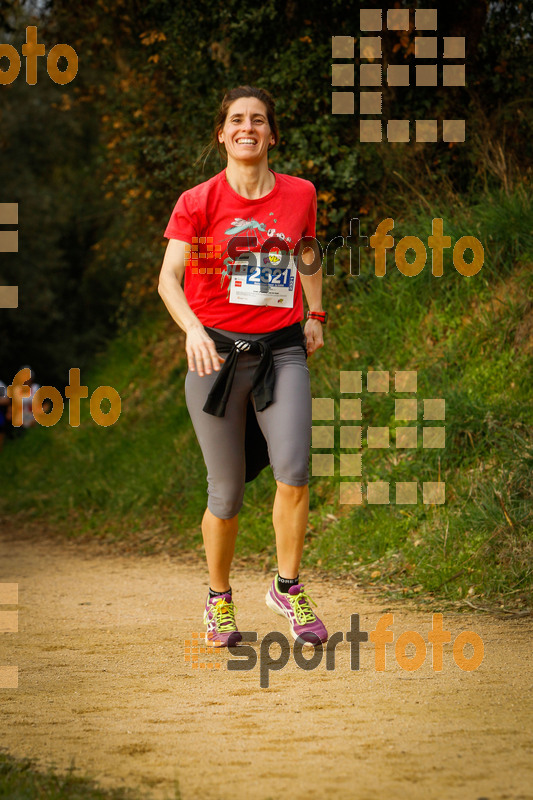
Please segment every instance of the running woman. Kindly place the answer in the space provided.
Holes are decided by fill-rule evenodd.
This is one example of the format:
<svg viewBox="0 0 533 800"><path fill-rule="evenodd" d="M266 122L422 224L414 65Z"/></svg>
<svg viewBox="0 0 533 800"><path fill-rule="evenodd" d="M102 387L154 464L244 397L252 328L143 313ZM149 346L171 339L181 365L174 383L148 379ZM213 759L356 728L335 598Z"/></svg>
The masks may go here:
<svg viewBox="0 0 533 800"><path fill-rule="evenodd" d="M159 293L174 321L185 331L188 371L185 381L186 402L207 468L208 501L201 525L209 575L209 591L205 607L206 641L215 647L236 644L243 638L237 629L230 577L245 484L270 462L277 486L272 515L279 569L265 597L270 609L288 619L292 636L310 646L327 641L327 630L311 608L313 602L298 579L309 509L308 470L311 429L311 392L306 357L323 346L323 326L328 318L322 307L322 272L313 250L302 243L299 264L297 243L305 236L316 238L316 190L310 181L268 169L268 151L280 141L273 98L266 90L242 85L228 92L220 105L209 150L224 145L228 166L215 176L180 194L163 236L169 239L159 279ZM302 286L309 309L304 329L301 325L304 315Z"/></svg>

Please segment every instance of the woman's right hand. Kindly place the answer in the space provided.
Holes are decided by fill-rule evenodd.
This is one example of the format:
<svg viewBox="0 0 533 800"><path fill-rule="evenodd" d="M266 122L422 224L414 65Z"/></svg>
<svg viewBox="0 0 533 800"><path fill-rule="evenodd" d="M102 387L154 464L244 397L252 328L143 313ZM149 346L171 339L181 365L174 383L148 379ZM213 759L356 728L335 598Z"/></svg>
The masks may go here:
<svg viewBox="0 0 533 800"><path fill-rule="evenodd" d="M203 326L199 326L195 326L187 331L186 342L186 351L189 370L192 372L197 372L200 377L211 374L213 370L220 371L220 365L225 360L218 355L214 342L205 330Z"/></svg>

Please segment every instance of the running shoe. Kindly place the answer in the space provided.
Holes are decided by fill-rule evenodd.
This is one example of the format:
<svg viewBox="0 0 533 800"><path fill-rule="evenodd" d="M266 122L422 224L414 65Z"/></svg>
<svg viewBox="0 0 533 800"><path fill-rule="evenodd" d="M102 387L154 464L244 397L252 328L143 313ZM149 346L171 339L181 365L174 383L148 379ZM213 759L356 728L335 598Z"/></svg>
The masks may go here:
<svg viewBox="0 0 533 800"><path fill-rule="evenodd" d="M315 646L320 642L325 643L328 638L327 630L321 621L312 610L310 604L316 605L304 590L302 584L292 586L287 594L279 591L276 575L266 595L266 604L273 611L287 618L290 624L291 634L295 640L300 638L304 645Z"/></svg>
<svg viewBox="0 0 533 800"><path fill-rule="evenodd" d="M215 647L232 646L241 641L242 637L241 633L237 629L235 618L235 607L230 594L223 594L210 598L208 594L204 614L204 624L207 624L207 630L205 639L207 644Z"/></svg>

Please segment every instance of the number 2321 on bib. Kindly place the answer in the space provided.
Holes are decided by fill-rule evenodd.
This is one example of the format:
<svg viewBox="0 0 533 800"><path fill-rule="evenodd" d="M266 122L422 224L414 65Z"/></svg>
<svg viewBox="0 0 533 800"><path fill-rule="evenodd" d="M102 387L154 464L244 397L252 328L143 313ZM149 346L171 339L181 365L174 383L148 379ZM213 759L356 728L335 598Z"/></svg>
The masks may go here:
<svg viewBox="0 0 533 800"><path fill-rule="evenodd" d="M255 263L250 264L247 259L236 260L232 266L229 302L236 303L263 306L272 306L292 308L294 303L294 290L296 274L296 266L294 258L290 256L288 265L284 268L276 267L267 254L253 254L261 260L261 266Z"/></svg>

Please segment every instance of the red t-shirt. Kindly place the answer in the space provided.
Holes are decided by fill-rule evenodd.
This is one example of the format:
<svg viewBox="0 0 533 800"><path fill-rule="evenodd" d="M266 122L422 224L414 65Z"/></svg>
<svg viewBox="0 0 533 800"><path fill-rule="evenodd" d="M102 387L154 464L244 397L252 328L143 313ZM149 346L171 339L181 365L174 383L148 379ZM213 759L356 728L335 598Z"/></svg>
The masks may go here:
<svg viewBox="0 0 533 800"><path fill-rule="evenodd" d="M303 319L303 302L300 275L296 271L293 307L261 306L229 301L229 287L228 264L234 260L228 255L228 241L237 236L248 237L248 251L259 252L263 243L270 237L277 237L285 241L291 254L298 241L305 236L316 238L316 189L309 180L271 171L276 180L274 188L261 199L250 200L236 193L227 181L225 169L208 180L182 193L175 206L164 234L166 238L185 241L199 250L196 262L194 251L186 264L184 290L189 306L204 325L243 333L265 333L274 331Z"/></svg>

